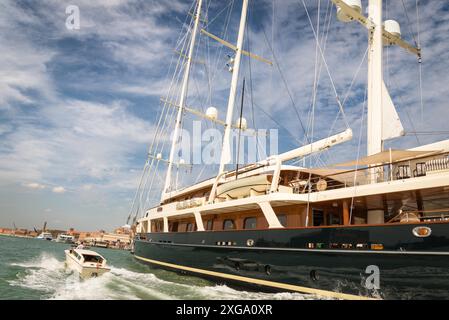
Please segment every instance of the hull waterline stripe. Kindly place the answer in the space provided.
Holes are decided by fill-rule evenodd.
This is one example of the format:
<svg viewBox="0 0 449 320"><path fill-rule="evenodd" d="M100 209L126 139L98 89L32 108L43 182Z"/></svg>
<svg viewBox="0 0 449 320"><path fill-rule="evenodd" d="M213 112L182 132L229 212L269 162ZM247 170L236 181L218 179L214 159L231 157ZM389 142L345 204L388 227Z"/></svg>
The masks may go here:
<svg viewBox="0 0 449 320"><path fill-rule="evenodd" d="M133 256L138 259L153 264L186 271L227 279L250 283L264 286L277 288L286 290L290 291L294 291L302 293L318 295L320 296L333 298L349 300L376 300L376 299L360 296L329 291L325 290L316 289L299 286L252 278L228 274L212 271L183 266L159 261L141 257L136 255Z"/></svg>
<svg viewBox="0 0 449 320"><path fill-rule="evenodd" d="M430 251L426 252L422 251L402 251L380 250L366 250L350 249L346 250L330 249L311 249L289 248L258 247L227 246L210 245L192 244L179 244L175 243L153 242L147 242L155 245L167 245L174 246L193 247L229 249L259 250L276 251L304 252L311 252L334 253L361 254L385 254L408 255L435 255L448 256L449 252L442 252Z"/></svg>

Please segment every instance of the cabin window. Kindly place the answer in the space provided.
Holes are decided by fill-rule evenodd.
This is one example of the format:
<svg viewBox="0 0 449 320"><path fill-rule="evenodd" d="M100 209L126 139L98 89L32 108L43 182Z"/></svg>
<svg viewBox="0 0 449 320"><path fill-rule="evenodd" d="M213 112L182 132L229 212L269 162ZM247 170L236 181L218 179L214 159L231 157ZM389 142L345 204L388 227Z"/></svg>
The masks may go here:
<svg viewBox="0 0 449 320"><path fill-rule="evenodd" d="M339 215L334 213L330 213L329 216L329 224L332 225L339 225L341 224L341 220Z"/></svg>
<svg viewBox="0 0 449 320"><path fill-rule="evenodd" d="M244 229L256 229L257 225L257 221L256 217L249 217L244 220Z"/></svg>
<svg viewBox="0 0 449 320"><path fill-rule="evenodd" d="M178 222L173 222L171 225L170 231L173 232L178 232Z"/></svg>
<svg viewBox="0 0 449 320"><path fill-rule="evenodd" d="M279 214L278 216L277 214L277 217L280 223L283 227L287 227L287 215L283 214Z"/></svg>
<svg viewBox="0 0 449 320"><path fill-rule="evenodd" d="M207 220L206 225L206 230L209 231L213 230L213 225L214 221L212 218L211 220Z"/></svg>
<svg viewBox="0 0 449 320"><path fill-rule="evenodd" d="M226 219L225 221L224 219L223 226L223 230L231 230L235 229L235 225L234 220L230 219Z"/></svg>
<svg viewBox="0 0 449 320"><path fill-rule="evenodd" d="M188 223L186 229L187 232L191 232L195 231L195 225L192 223Z"/></svg>
<svg viewBox="0 0 449 320"><path fill-rule="evenodd" d="M157 220L153 222L153 228L154 232L161 232L162 230L162 222L161 220Z"/></svg>
<svg viewBox="0 0 449 320"><path fill-rule="evenodd" d="M84 261L87 262L102 263L102 261L101 257L97 256L89 255L83 255L84 257Z"/></svg>
<svg viewBox="0 0 449 320"><path fill-rule="evenodd" d="M312 210L313 220L313 226L323 226L324 224L324 212L321 210L314 209Z"/></svg>

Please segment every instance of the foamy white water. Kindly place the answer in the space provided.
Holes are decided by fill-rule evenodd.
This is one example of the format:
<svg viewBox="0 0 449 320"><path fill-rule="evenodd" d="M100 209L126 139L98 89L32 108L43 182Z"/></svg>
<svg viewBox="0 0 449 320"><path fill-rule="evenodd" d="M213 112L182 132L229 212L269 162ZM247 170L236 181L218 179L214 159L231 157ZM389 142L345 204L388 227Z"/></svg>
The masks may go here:
<svg viewBox="0 0 449 320"><path fill-rule="evenodd" d="M23 268L18 274L16 279L9 281L9 286L20 287L41 292L40 299L89 300L116 299L155 299L159 300L192 299L205 299L220 300L224 299L263 300L273 299L278 300L294 300L319 299L318 297L296 293L260 293L235 290L223 285L195 285L177 282L176 280L185 280L180 276L173 273L174 281L167 281L150 272L138 272L115 266L111 264L111 272L100 277L84 280L80 279L78 275L65 267L64 261L60 260L52 253L43 252L38 257L18 263L11 263L11 266ZM166 271L165 276L172 275ZM191 277L188 279L196 279Z"/></svg>

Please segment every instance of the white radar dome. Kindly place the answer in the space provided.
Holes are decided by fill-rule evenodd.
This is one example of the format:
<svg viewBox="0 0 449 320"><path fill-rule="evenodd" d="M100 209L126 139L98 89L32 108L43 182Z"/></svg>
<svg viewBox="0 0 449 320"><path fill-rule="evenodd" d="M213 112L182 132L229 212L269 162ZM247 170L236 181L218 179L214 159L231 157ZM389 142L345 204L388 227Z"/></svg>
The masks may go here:
<svg viewBox="0 0 449 320"><path fill-rule="evenodd" d="M385 30L386 31L399 38L401 38L401 30L400 26L398 22L394 20L387 20L384 22L384 26ZM390 45L393 43L390 43L384 39L384 45Z"/></svg>
<svg viewBox="0 0 449 320"><path fill-rule="evenodd" d="M394 36L401 37L401 30L400 26L398 22L394 20L387 20L384 22L385 30L388 32L394 35Z"/></svg>
<svg viewBox="0 0 449 320"><path fill-rule="evenodd" d="M217 120L218 116L218 110L214 107L210 107L206 110L206 114L207 118L214 120Z"/></svg>
<svg viewBox="0 0 449 320"><path fill-rule="evenodd" d="M350 7L360 13L362 12L362 5L361 0L344 0L345 3ZM344 12L342 8L337 6L337 19L342 22L349 22L353 20L353 18L349 16Z"/></svg>

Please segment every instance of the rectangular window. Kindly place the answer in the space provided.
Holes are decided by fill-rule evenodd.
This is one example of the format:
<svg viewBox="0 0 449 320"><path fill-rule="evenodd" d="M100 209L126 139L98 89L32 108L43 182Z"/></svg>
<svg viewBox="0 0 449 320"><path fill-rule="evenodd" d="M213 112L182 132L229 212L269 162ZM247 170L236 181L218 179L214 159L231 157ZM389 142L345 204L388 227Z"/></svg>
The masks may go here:
<svg viewBox="0 0 449 320"><path fill-rule="evenodd" d="M313 222L313 226L323 226L324 224L324 214L323 210L312 209Z"/></svg>
<svg viewBox="0 0 449 320"><path fill-rule="evenodd" d="M171 225L170 231L173 232L178 232L178 222L173 222Z"/></svg>
<svg viewBox="0 0 449 320"><path fill-rule="evenodd" d="M187 232L191 232L195 231L195 224L193 223L188 223L187 226L186 230Z"/></svg>
<svg viewBox="0 0 449 320"><path fill-rule="evenodd" d="M224 219L223 226L223 230L233 230L235 229L235 225L234 220L230 219L226 219L225 221Z"/></svg>
<svg viewBox="0 0 449 320"><path fill-rule="evenodd" d="M278 216L277 214L277 217L280 223L283 227L287 227L287 215L283 214L279 214Z"/></svg>
<svg viewBox="0 0 449 320"><path fill-rule="evenodd" d="M339 215L334 213L329 213L329 224L332 225L339 225L341 224L341 220Z"/></svg>
<svg viewBox="0 0 449 320"><path fill-rule="evenodd" d="M213 230L213 225L214 221L212 218L210 221L209 219L206 223L206 230L209 231Z"/></svg>
<svg viewBox="0 0 449 320"><path fill-rule="evenodd" d="M256 217L249 217L244 220L244 229L256 229L257 227L257 221Z"/></svg>

